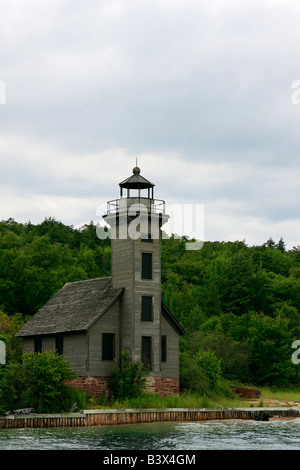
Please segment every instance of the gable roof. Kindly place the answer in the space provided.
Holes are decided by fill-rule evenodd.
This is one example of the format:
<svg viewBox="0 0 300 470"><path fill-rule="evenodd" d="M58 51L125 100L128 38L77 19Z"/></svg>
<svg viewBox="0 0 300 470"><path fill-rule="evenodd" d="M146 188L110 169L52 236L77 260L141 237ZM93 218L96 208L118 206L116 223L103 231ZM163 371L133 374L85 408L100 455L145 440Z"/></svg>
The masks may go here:
<svg viewBox="0 0 300 470"><path fill-rule="evenodd" d="M43 335L49 335L63 333L71 333L87 331L120 297L124 293L124 288L113 289L111 277L105 277L93 279L66 283L16 334L17 337L25 337ZM184 329L162 301L161 306L161 313L180 336L186 333Z"/></svg>
<svg viewBox="0 0 300 470"><path fill-rule="evenodd" d="M122 295L124 288L114 289L112 287L111 277L105 277L88 280L66 283L15 335L19 337L54 334L72 332L87 331L116 301Z"/></svg>
<svg viewBox="0 0 300 470"><path fill-rule="evenodd" d="M174 316L171 312L163 302L161 302L161 310L162 314L174 329L177 331L179 335L184 335L187 333L186 332L179 322L178 322Z"/></svg>

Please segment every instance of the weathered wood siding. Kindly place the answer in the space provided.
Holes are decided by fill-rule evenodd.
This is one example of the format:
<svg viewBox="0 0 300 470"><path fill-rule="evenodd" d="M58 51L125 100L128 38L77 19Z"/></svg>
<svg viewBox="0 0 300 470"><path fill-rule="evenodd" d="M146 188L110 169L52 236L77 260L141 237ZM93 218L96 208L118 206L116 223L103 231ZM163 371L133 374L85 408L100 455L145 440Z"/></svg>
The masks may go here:
<svg viewBox="0 0 300 470"><path fill-rule="evenodd" d="M42 351L40 352L43 352L56 349L55 348L55 336L46 336L42 337ZM35 339L32 337L27 337L29 338L24 337L23 340L23 353L25 353L34 352L35 348Z"/></svg>
<svg viewBox="0 0 300 470"><path fill-rule="evenodd" d="M88 351L87 344L87 333L77 333L77 334L64 335L64 352L63 354L65 359L70 361L71 368L73 369L78 376L88 375L87 370Z"/></svg>
<svg viewBox="0 0 300 470"><path fill-rule="evenodd" d="M141 352L142 336L147 336L151 337L152 343L152 374L160 374L160 358L161 354L160 345L160 319L161 297L161 262L160 239L153 239L150 243L141 241L141 239L134 240L129 237L126 239L112 239L112 274L113 288L125 287L125 291L123 295L121 307L121 342L120 347L129 350L134 361L141 359ZM141 321L141 299L143 295L153 297L153 317L151 322ZM152 279L142 279L142 253L152 253Z"/></svg>
<svg viewBox="0 0 300 470"><path fill-rule="evenodd" d="M160 373L160 358L161 354L160 347L160 322L161 300L161 274L160 251L160 239L153 239L151 243L143 242L139 239L135 241L135 251L134 255L135 261L135 270L134 283L135 291L134 314L134 343L133 358L136 360L141 357L141 350L142 336L150 336L152 340L152 374ZM141 308L142 296L152 296L153 300L152 321L141 321ZM142 267L142 253L152 253L152 280L144 280L141 275Z"/></svg>
<svg viewBox="0 0 300 470"><path fill-rule="evenodd" d="M78 376L87 375L87 359L88 355L87 344L87 337L86 333L75 333L64 335L63 342L63 355L66 360L70 361L71 368L75 371ZM56 336L52 335L42 337L42 352L48 351L55 350L55 337ZM34 352L34 338L23 338L23 353Z"/></svg>
<svg viewBox="0 0 300 470"><path fill-rule="evenodd" d="M88 335L89 352L88 357L88 375L93 376L108 376L114 366L114 361L107 361L109 360L102 361L102 333L111 333L115 335L115 357L118 361L120 350L120 300L118 300L90 329Z"/></svg>
<svg viewBox="0 0 300 470"><path fill-rule="evenodd" d="M161 315L161 335L165 335L167 338L167 362L161 362L161 377L179 377L179 336L174 329L164 317L165 316Z"/></svg>
<svg viewBox="0 0 300 470"><path fill-rule="evenodd" d="M30 337L24 337L23 340L23 354L27 353L34 352L34 339Z"/></svg>
<svg viewBox="0 0 300 470"><path fill-rule="evenodd" d="M134 298L134 240L112 239L111 244L112 268L112 282L114 288L126 288L122 297L122 315L121 319L122 341L122 345L120 346L132 352L132 330L133 326L132 321L133 321L132 314Z"/></svg>

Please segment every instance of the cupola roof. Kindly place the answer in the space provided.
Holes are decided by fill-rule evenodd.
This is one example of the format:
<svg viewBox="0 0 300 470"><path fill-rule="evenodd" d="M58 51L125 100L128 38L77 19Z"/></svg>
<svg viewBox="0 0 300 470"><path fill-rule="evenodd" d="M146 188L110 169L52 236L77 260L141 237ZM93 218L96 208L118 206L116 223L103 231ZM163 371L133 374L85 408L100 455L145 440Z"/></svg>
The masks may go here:
<svg viewBox="0 0 300 470"><path fill-rule="evenodd" d="M140 189L153 188L155 185L145 178L140 174L140 168L136 166L136 167L133 168L133 175L118 184L121 188L134 189Z"/></svg>

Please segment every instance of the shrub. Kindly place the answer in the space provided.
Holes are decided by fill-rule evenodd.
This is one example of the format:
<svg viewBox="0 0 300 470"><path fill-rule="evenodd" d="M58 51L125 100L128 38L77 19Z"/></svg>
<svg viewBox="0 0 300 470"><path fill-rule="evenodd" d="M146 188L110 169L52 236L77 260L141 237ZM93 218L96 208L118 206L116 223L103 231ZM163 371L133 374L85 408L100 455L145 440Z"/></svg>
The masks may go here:
<svg viewBox="0 0 300 470"><path fill-rule="evenodd" d="M221 362L217 357L214 352L209 350L208 351L198 350L193 356L186 352L180 353L180 383L181 389L197 393L203 396L207 395L223 393L230 395L230 389L222 377L221 368Z"/></svg>
<svg viewBox="0 0 300 470"><path fill-rule="evenodd" d="M16 363L10 363L0 368L0 414L4 414L5 411L28 406L25 400L24 396L24 392L26 388L26 380L22 364Z"/></svg>
<svg viewBox="0 0 300 470"><path fill-rule="evenodd" d="M121 367L119 367L116 362L108 381L111 389L115 398L121 400L138 397L141 395L146 386L146 376L150 371L142 365L140 361L132 362L130 358L128 350L122 350L121 355Z"/></svg>
<svg viewBox="0 0 300 470"><path fill-rule="evenodd" d="M189 391L197 393L201 395L205 395L209 393L209 382L203 371L199 366L194 359L188 352L180 353L180 386L181 390Z"/></svg>
<svg viewBox="0 0 300 470"><path fill-rule="evenodd" d="M47 351L43 353L30 353L24 354L24 365L27 384L27 390L26 392L27 400L34 409L38 412L53 412L68 408L71 400L71 391L64 381L76 379L75 373L70 369L70 364L60 355L51 351Z"/></svg>
<svg viewBox="0 0 300 470"><path fill-rule="evenodd" d="M1 412L24 407L34 408L36 412L52 412L69 411L74 402L74 393L72 387L66 385L65 381L75 379L75 373L71 370L68 362L61 356L51 351L47 351L43 353L28 353L23 355L24 361L23 365L18 363L10 363L0 369L0 386Z"/></svg>
<svg viewBox="0 0 300 470"><path fill-rule="evenodd" d="M213 392L218 392L221 380L221 363L218 359L213 351L208 350L206 351L201 350L197 352L194 358L197 366L203 373L206 378L207 378L209 390Z"/></svg>

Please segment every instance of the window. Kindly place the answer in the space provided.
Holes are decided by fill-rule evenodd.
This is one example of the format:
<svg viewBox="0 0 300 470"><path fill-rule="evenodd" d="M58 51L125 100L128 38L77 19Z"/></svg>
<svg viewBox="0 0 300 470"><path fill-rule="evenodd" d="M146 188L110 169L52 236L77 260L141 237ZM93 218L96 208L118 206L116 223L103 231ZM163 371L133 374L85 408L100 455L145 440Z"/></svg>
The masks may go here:
<svg viewBox="0 0 300 470"><path fill-rule="evenodd" d="M142 296L141 315L141 320L144 321L152 321L152 297L150 296Z"/></svg>
<svg viewBox="0 0 300 470"><path fill-rule="evenodd" d="M59 355L63 355L63 336L61 335L59 335L55 337L55 348L57 352Z"/></svg>
<svg viewBox="0 0 300 470"><path fill-rule="evenodd" d="M142 279L152 279L152 253L142 253Z"/></svg>
<svg viewBox="0 0 300 470"><path fill-rule="evenodd" d="M161 360L162 362L166 362L167 360L167 338L166 336L162 336L161 339Z"/></svg>
<svg viewBox="0 0 300 470"><path fill-rule="evenodd" d="M149 366L151 370L151 355L152 357L151 344L152 342L151 337L147 337L143 336L142 339L142 362L145 367L147 367Z"/></svg>
<svg viewBox="0 0 300 470"><path fill-rule="evenodd" d="M111 361L114 359L115 353L114 348L115 350L115 335L113 334L107 333L103 333L102 336L102 360L104 361L106 360Z"/></svg>
<svg viewBox="0 0 300 470"><path fill-rule="evenodd" d="M42 353L42 337L36 337L34 340L34 352L37 353Z"/></svg>

